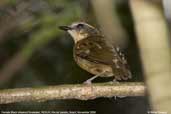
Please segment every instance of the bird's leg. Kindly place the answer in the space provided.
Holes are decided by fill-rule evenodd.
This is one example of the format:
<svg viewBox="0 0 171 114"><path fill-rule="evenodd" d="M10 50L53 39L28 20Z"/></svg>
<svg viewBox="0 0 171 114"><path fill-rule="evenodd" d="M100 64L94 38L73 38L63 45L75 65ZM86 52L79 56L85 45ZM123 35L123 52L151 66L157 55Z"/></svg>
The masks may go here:
<svg viewBox="0 0 171 114"><path fill-rule="evenodd" d="M105 74L105 72L101 72L103 73L100 73L90 78L83 83L86 84L90 85L92 83L92 79L93 80L96 78Z"/></svg>
<svg viewBox="0 0 171 114"><path fill-rule="evenodd" d="M118 81L114 78L112 82L115 83L119 84L119 81Z"/></svg>
<svg viewBox="0 0 171 114"><path fill-rule="evenodd" d="M110 84L119 84L119 80L118 82L115 78L113 80L108 83Z"/></svg>
<svg viewBox="0 0 171 114"><path fill-rule="evenodd" d="M94 76L85 81L84 84L90 85L92 83L92 79L93 80L99 76L97 75Z"/></svg>

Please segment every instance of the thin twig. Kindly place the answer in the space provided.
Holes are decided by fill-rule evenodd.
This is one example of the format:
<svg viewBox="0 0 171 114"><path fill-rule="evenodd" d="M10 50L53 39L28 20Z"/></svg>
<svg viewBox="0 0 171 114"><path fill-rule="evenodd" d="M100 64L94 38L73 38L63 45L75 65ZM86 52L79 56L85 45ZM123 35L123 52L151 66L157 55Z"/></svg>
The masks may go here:
<svg viewBox="0 0 171 114"><path fill-rule="evenodd" d="M1 90L0 93L0 104L5 104L9 103L34 101L38 102L43 101L58 99L76 99L83 100L94 99L100 97L104 97L123 96L144 96L145 92L145 87L143 83L137 82L133 82L135 83L98 83L90 85L81 84L69 85L64 85L52 86L37 88L27 88L15 89L11 89Z"/></svg>

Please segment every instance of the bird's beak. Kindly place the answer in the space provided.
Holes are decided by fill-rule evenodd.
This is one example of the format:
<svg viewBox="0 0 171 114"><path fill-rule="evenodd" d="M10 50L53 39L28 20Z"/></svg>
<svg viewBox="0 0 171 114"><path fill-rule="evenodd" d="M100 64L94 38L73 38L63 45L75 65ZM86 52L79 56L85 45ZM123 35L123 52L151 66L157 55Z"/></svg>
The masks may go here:
<svg viewBox="0 0 171 114"><path fill-rule="evenodd" d="M72 28L68 26L59 26L59 29L66 31L73 29Z"/></svg>

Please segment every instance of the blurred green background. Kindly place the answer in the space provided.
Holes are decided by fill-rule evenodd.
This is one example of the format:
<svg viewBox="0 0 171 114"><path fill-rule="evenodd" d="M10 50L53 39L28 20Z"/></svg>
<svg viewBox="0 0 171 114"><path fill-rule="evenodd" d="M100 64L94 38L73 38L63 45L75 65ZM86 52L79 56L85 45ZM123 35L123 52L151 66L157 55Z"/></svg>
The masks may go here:
<svg viewBox="0 0 171 114"><path fill-rule="evenodd" d="M51 85L70 84L77 84L83 82L92 76L92 75L83 70L79 67L77 65L73 59L72 51L73 45L73 41L68 34L58 29L58 26L71 24L72 22L79 21L84 21L99 28L99 24L97 23L95 14L90 0L1 0L0 3L0 74L0 89L31 87L38 87ZM57 111L66 110L82 110L86 111L91 110L97 111L97 114L115 114L113 113L122 114L146 114L149 109L148 101L146 97L127 97L123 98L117 98L116 100L113 98L100 98L93 100L84 101L76 100L56 100L39 103L33 102L8 104L6 105L0 105L0 110L59 110ZM134 33L133 23L128 2L124 0L119 1L121 2L117 2L116 12L117 12L122 25L128 34L127 39L129 39L127 46L123 50L128 59L133 76L133 77L130 81L143 81L139 54ZM93 82L100 82L111 81L113 78L98 78Z"/></svg>

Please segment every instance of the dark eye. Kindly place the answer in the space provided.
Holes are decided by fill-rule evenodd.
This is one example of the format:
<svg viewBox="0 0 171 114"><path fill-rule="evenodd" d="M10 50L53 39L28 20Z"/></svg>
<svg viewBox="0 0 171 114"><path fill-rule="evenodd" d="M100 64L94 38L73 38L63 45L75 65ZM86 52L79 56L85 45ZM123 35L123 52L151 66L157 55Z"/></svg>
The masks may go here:
<svg viewBox="0 0 171 114"><path fill-rule="evenodd" d="M84 25L82 24L78 24L77 27L78 28L80 29L84 27Z"/></svg>

